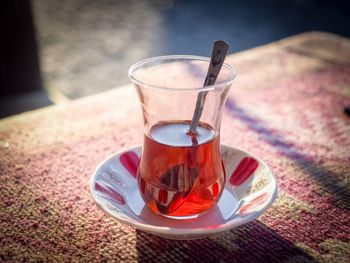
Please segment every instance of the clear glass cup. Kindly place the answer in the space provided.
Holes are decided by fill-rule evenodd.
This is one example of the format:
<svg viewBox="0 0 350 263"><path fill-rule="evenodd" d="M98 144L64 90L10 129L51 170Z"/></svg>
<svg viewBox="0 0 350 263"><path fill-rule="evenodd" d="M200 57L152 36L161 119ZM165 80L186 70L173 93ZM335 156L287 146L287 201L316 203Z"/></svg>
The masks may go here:
<svg viewBox="0 0 350 263"><path fill-rule="evenodd" d="M230 87L236 75L235 70L228 64L224 64L216 81L215 85L203 87L209 65L210 58L194 56L164 56L147 59L134 64L129 70L129 75L137 91L143 112L144 132L144 139L140 164L138 170L138 182L140 193L146 204L153 212L169 217L178 218L187 218L196 217L214 206L220 197L225 184L225 171L221 160L220 147L220 127L223 107ZM203 111L195 135L188 133L189 128L195 109L197 97L201 92L207 92Z"/></svg>

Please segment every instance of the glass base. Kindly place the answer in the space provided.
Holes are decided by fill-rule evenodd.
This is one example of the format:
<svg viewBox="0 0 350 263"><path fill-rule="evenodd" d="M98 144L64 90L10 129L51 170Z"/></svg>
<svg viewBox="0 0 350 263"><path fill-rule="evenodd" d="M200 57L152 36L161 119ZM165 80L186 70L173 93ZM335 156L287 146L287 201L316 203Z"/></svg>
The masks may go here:
<svg viewBox="0 0 350 263"><path fill-rule="evenodd" d="M181 220L196 219L201 216L202 216L207 213L207 212L211 210L211 208L207 210L200 213L186 216L172 216L166 215L159 213L154 213L156 214L170 219Z"/></svg>
<svg viewBox="0 0 350 263"><path fill-rule="evenodd" d="M179 220L192 219L198 218L199 216L203 214L202 212L201 214L197 214L188 216L170 216L161 214L157 214L167 218Z"/></svg>

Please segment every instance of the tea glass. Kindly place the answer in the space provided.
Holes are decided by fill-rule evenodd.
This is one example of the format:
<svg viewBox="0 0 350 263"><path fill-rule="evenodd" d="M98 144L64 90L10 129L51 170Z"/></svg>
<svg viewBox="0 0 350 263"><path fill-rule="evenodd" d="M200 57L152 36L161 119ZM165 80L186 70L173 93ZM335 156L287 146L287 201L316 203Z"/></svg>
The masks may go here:
<svg viewBox="0 0 350 263"><path fill-rule="evenodd" d="M143 118L144 136L141 158L137 174L139 190L144 202L153 212L167 217L180 219L197 217L212 208L218 201L225 185L225 170L221 159L220 146L220 130L223 108L230 88L236 75L235 70L225 62L214 85L203 87L211 58L185 55L176 56L172 55L152 58L141 61L133 65L129 70L129 75L136 89L142 109ZM197 98L200 93L205 93L206 97L200 120L194 135L188 132L195 109Z"/></svg>

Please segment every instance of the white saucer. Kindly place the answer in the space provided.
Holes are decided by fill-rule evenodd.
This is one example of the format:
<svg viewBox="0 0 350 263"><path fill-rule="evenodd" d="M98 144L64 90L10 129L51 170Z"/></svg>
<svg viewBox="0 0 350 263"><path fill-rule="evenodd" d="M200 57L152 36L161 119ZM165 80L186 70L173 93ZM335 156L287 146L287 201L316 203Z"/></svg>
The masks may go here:
<svg viewBox="0 0 350 263"><path fill-rule="evenodd" d="M202 238L215 233L226 231L256 219L273 203L277 195L277 182L270 168L262 161L248 152L222 144L221 151L226 173L226 185L223 193L217 204L205 214L193 219L171 219L156 214L147 208L139 192L136 177L137 169L141 152L141 146L137 146L123 150L109 157L97 167L91 178L91 191L94 201L104 212L121 222L132 227L169 239L193 239Z"/></svg>

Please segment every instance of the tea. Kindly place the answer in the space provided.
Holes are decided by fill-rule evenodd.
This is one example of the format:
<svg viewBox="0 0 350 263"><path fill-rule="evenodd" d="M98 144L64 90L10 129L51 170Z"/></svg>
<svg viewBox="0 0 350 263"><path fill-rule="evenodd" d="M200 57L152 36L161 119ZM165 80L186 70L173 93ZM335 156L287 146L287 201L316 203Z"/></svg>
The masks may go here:
<svg viewBox="0 0 350 263"><path fill-rule="evenodd" d="M148 207L156 213L171 217L185 217L197 215L206 211L216 203L221 194L225 181L225 175L220 154L219 136L210 125L203 123L199 123L196 135L192 135L188 134L190 121L174 121L172 122L160 122L152 126L148 134L145 134L142 156L138 172L138 182L140 191L143 198Z"/></svg>

